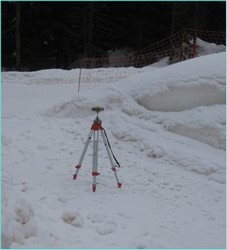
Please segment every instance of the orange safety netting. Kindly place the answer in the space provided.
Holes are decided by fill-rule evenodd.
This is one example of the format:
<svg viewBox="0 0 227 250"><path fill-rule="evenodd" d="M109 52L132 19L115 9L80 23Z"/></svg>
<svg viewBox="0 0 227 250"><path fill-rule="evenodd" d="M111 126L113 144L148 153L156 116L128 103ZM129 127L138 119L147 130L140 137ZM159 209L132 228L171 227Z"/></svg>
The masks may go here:
<svg viewBox="0 0 227 250"><path fill-rule="evenodd" d="M112 57L108 58L85 58L81 59L78 90L89 89L101 84L114 82L127 77L135 73L136 68L142 68L158 61L168 56L168 63L170 64L189 59L198 56L198 50L201 45L201 41L218 45L225 45L225 32L215 31L196 30L194 29L185 28L180 31L152 45L129 54L125 56Z"/></svg>

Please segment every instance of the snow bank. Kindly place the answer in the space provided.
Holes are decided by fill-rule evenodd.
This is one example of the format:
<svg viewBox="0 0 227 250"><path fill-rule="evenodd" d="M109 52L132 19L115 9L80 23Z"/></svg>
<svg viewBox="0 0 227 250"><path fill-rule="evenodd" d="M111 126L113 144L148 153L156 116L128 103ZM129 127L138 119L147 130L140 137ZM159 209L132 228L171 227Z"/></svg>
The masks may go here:
<svg viewBox="0 0 227 250"><path fill-rule="evenodd" d="M6 72L2 72L2 76L6 82L13 84L17 83L29 85L38 84L44 85L51 84L75 84L77 81L79 73L79 69L68 70L56 69L48 69L46 70L35 71L27 72L18 72L14 71L10 72L10 71ZM17 82L15 82L15 79L17 79Z"/></svg>
<svg viewBox="0 0 227 250"><path fill-rule="evenodd" d="M143 108L151 111L176 112L190 110L202 106L209 106L225 104L225 53L220 53L193 59L159 69L147 71L128 78L127 80L123 80L110 87L102 87L89 91L85 94L81 93L70 101L58 104L48 111L45 115L65 117L79 117L91 114L90 107L101 104L107 109L113 109L121 107L124 113L141 117L148 113ZM208 144L217 148L225 149L225 124L224 107L220 107L220 111L213 114L218 114L216 121L211 121L206 119L213 108L205 110L205 118L203 122L198 121L197 117L199 112L203 113L201 109L194 110L190 113L190 117L195 117L187 123L182 117L187 117L187 113L181 113L180 119L176 120L179 115L175 113L171 115L176 119L170 123L170 119L163 124L167 130L178 134L183 135ZM219 106L215 108L218 110Z"/></svg>
<svg viewBox="0 0 227 250"><path fill-rule="evenodd" d="M98 103L102 103L107 106L109 103L122 102L122 100L128 100L129 95L139 104L150 110L157 111L180 111L193 108L199 106L207 106L217 104L225 104L225 53L220 53L189 60L162 68L159 68L140 73L114 84L110 87L102 87L89 91L86 95L80 94L81 97L77 97L68 104L62 104L62 107L59 106L59 112L65 110L64 105L69 109L74 107L73 102L77 106L83 99L83 105L89 102L88 97L90 100L90 104ZM104 97L102 91L106 93Z"/></svg>
<svg viewBox="0 0 227 250"><path fill-rule="evenodd" d="M225 119L226 119L224 114L226 110L225 105L215 105L208 107L198 107L194 109L189 112L177 113L174 114L174 118L170 116L163 121L162 124L168 131L189 137L202 142L206 143L211 146L220 149L225 149L225 126L226 124ZM213 114L212 116L209 114Z"/></svg>
<svg viewBox="0 0 227 250"><path fill-rule="evenodd" d="M222 45L217 45L213 43L209 43L204 41L199 38L196 39L197 48L197 52L199 56L207 55L221 52L225 52L226 48L226 46Z"/></svg>
<svg viewBox="0 0 227 250"><path fill-rule="evenodd" d="M225 104L225 87L219 86L217 82L211 83L210 84L210 80L204 79L204 81L202 77L193 84L192 82L190 85L191 86L183 84L189 80L187 79L180 79L176 80L177 83L166 86L166 90L162 90L161 92L152 94L153 93L142 94L137 98L137 102L141 105L150 110L157 111L182 111L187 109L191 109L195 107L202 106L208 106L216 104Z"/></svg>
<svg viewBox="0 0 227 250"><path fill-rule="evenodd" d="M144 78L146 78L143 83L137 82L136 93L133 95L139 104L150 110L163 111L180 111L193 108L199 106L205 106L217 104L225 104L225 52L220 55L216 54L190 60L163 68L162 75L157 71L150 73L144 74ZM221 60L219 65L217 61ZM201 65L198 71L198 65ZM168 76L168 79L164 76Z"/></svg>
<svg viewBox="0 0 227 250"><path fill-rule="evenodd" d="M21 244L23 245L25 239L33 237L38 236L38 228L33 208L31 203L24 198L17 198L13 203L8 200L9 195L5 189L6 184L3 183L2 188L2 226L2 248L11 248L12 243Z"/></svg>

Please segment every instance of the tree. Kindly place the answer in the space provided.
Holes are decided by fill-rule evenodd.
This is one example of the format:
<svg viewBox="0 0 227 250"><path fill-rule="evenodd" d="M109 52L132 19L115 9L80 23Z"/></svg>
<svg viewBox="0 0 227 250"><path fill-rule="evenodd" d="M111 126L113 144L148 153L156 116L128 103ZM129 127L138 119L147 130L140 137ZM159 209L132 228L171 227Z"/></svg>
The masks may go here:
<svg viewBox="0 0 227 250"><path fill-rule="evenodd" d="M19 2L15 2L16 6L16 68L19 72L21 69L21 30L20 26L21 18L21 3Z"/></svg>
<svg viewBox="0 0 227 250"><path fill-rule="evenodd" d="M171 25L171 36L175 31L175 23L176 9L176 2L174 2L176 1L172 2L172 10Z"/></svg>
<svg viewBox="0 0 227 250"><path fill-rule="evenodd" d="M20 2L16 1L2 1L2 65L11 69L25 69L35 70L43 68L68 68L69 65L83 56L96 57L103 57L107 56L107 51L110 50L126 48L130 51L141 49L161 40L178 31L185 27L210 30L217 30L221 31L225 30L225 2L155 2L79 2L43 2L35 1L31 2L27 1Z"/></svg>

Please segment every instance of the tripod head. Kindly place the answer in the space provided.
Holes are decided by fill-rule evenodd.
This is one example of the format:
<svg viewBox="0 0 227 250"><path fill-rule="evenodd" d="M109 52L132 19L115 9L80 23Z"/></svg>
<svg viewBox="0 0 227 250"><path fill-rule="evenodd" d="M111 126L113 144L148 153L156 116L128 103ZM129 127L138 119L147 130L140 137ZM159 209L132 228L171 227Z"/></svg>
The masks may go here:
<svg viewBox="0 0 227 250"><path fill-rule="evenodd" d="M95 120L94 121L94 122L99 123L101 123L101 121L98 116L98 113L105 110L103 109L105 108L98 106L94 107L92 107L91 110L96 112L97 114L97 116Z"/></svg>
<svg viewBox="0 0 227 250"><path fill-rule="evenodd" d="M100 111L104 111L104 108L99 106L95 106L97 107L92 107L92 109L90 110L97 112L97 116Z"/></svg>

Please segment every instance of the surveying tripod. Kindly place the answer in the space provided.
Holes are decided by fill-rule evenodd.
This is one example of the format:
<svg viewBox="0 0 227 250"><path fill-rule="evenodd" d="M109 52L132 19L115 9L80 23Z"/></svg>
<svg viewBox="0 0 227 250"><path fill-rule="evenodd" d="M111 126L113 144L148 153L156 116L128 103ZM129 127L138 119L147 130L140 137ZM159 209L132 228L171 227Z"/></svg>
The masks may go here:
<svg viewBox="0 0 227 250"><path fill-rule="evenodd" d="M93 180L92 189L94 193L96 190L96 186L97 182L96 181L96 177L101 174L98 171L98 151L99 133L100 131L109 159L112 167L111 168L114 174L117 184L118 188L121 188L122 184L123 183L120 183L117 175L116 166L120 167L120 166L113 153L107 136L105 130L102 126L102 121L99 119L98 114L99 112L104 110L104 108L100 107L95 107L91 109L97 113L96 119L94 120L86 142L81 156L77 165L75 166L76 170L75 174L73 176L74 181L77 178L79 170L80 170L83 160L87 150L89 143L93 136L93 147L92 168L92 172Z"/></svg>

